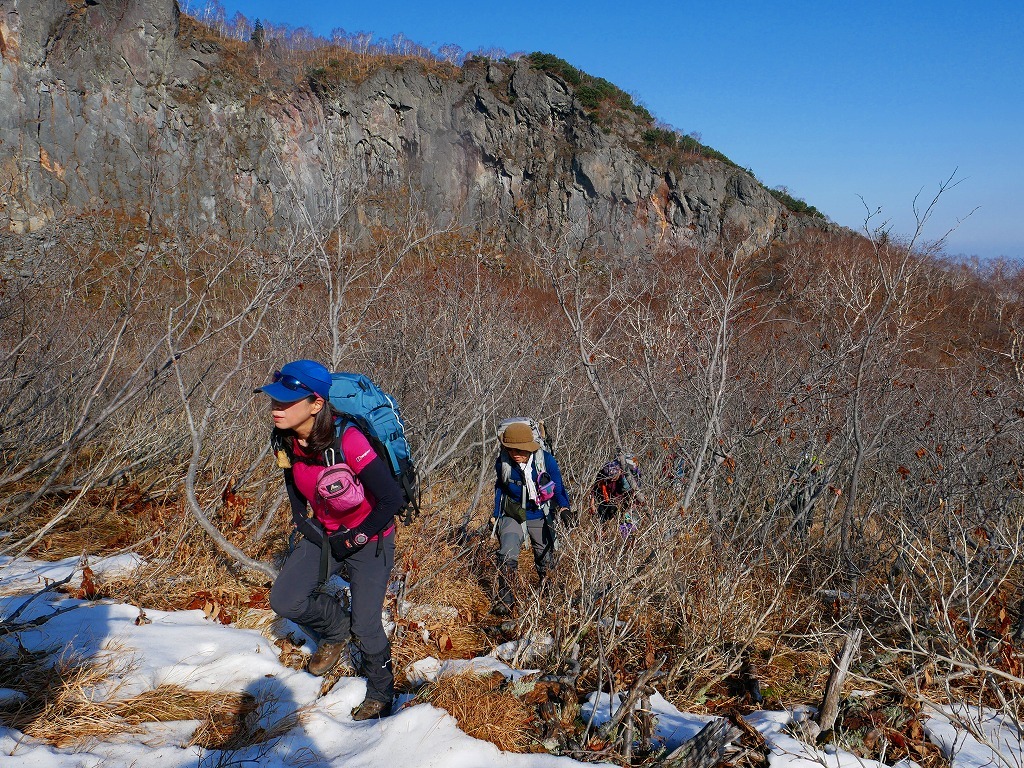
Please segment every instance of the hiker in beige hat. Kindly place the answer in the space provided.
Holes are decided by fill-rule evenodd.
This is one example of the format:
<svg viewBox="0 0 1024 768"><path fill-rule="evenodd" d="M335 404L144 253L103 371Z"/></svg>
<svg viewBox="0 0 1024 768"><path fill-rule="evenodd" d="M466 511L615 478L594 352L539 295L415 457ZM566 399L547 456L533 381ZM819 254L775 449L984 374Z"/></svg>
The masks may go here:
<svg viewBox="0 0 1024 768"><path fill-rule="evenodd" d="M512 612L514 601L511 585L518 568L518 556L527 535L530 539L536 568L542 583L554 557L556 512L560 520L571 520L570 503L559 467L553 455L544 448L541 428L530 419L505 420L499 427L498 434L500 449L496 463L495 502L493 516L496 520L496 532L499 540L498 561L498 595L491 612L504 617Z"/></svg>

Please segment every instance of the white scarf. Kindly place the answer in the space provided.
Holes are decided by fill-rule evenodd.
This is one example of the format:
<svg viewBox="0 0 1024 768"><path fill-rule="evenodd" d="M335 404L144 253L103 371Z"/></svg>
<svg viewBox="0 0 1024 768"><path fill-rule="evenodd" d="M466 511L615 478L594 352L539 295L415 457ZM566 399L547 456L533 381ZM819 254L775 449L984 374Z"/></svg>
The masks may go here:
<svg viewBox="0 0 1024 768"><path fill-rule="evenodd" d="M533 461L533 455L531 455L525 464L519 462L519 466L524 476L524 490L521 504L525 509L527 500L532 501L536 504L537 496L537 489L532 475Z"/></svg>

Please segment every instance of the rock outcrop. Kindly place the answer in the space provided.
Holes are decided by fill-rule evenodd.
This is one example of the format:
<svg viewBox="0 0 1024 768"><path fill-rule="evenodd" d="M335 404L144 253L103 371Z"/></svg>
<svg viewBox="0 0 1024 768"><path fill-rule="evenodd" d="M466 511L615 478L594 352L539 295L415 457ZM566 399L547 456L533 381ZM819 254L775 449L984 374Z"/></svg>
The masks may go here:
<svg viewBox="0 0 1024 768"><path fill-rule="evenodd" d="M571 85L527 62L472 61L447 73L415 64L378 69L360 80L332 79L322 72L291 80L258 72L241 79L227 63L231 55L274 73L274 51L233 51L210 35L185 34L176 0L0 0L0 229L37 231L63 209L128 209L160 219L186 221L230 234L278 231L299 220L298 206L315 217L354 190L380 186L410 190L433 215L456 215L466 222L492 217L514 227L555 232L569 219L585 217L615 238L714 238L727 226L772 230L787 216L781 205L746 171L703 157L670 168L655 166L638 152L640 126L625 124L607 133L580 104Z"/></svg>

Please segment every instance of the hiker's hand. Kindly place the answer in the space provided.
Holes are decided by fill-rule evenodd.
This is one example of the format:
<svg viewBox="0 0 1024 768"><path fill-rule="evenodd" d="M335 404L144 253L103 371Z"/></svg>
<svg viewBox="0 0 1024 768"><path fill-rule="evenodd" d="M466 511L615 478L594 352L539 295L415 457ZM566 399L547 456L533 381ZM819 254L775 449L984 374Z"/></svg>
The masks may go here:
<svg viewBox="0 0 1024 768"><path fill-rule="evenodd" d="M578 522L578 515L568 507L563 507L558 510L560 523L567 529L574 528Z"/></svg>
<svg viewBox="0 0 1024 768"><path fill-rule="evenodd" d="M337 560L342 560L365 545L369 539L365 533L354 531L356 530L348 530L334 534L329 537L329 541L332 553Z"/></svg>

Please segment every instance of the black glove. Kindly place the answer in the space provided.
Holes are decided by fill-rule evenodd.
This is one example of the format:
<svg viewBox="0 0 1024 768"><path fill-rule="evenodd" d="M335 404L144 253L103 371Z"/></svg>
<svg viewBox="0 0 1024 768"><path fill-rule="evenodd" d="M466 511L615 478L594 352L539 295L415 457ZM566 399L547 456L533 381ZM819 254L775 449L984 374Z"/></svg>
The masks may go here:
<svg viewBox="0 0 1024 768"><path fill-rule="evenodd" d="M574 528L578 522L578 514L569 507L563 507L559 509L559 518L562 526L568 529Z"/></svg>
<svg viewBox="0 0 1024 768"><path fill-rule="evenodd" d="M368 542L369 538L365 533L352 529L344 529L331 534L328 539L332 553L335 559L342 560L354 552L360 549Z"/></svg>
<svg viewBox="0 0 1024 768"><path fill-rule="evenodd" d="M394 517L399 508L401 497L401 491L383 460L378 456L359 472L358 476L368 494L377 500L368 517L359 525L352 529L340 529L329 537L330 550L336 559L342 560L361 548L375 535L379 534L393 523Z"/></svg>

